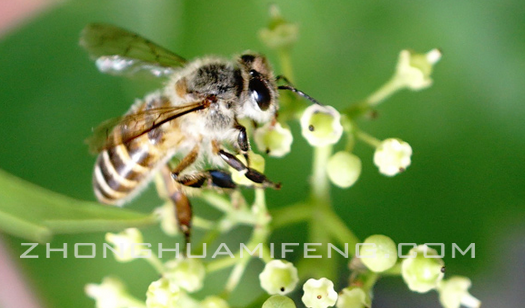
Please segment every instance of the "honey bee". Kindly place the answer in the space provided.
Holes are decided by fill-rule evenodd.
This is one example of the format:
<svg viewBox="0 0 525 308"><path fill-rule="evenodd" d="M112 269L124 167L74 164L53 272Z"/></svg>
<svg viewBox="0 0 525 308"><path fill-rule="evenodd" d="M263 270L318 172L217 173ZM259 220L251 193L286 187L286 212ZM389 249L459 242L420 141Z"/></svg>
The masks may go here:
<svg viewBox="0 0 525 308"><path fill-rule="evenodd" d="M246 128L239 123L240 119L247 118L256 123L275 121L278 109L278 89L289 90L317 103L314 99L295 88L283 77L275 77L267 59L259 54L248 52L231 61L216 57L199 58L189 62L179 56L136 34L112 25L102 24L90 24L82 31L80 43L95 60L100 71L116 75L135 75L143 73L168 78L164 88L154 92L135 102L124 116L105 122L95 130L93 135L88 141L91 150L98 153L93 176L93 186L96 197L102 203L120 206L132 199L144 189L156 172L160 172L169 197L175 206L180 229L189 242L192 212L190 203L184 191L183 186L198 187L208 185L223 188L236 188L230 174L222 169L227 166L245 174L248 179L262 187L280 188L279 184L273 183L263 174L249 167L248 153L250 146ZM202 170L197 166L207 163L218 169ZM170 160L175 156L180 158L176 167L170 168ZM246 165L233 154L242 153L246 158ZM282 79L288 84L277 86L278 79Z"/></svg>

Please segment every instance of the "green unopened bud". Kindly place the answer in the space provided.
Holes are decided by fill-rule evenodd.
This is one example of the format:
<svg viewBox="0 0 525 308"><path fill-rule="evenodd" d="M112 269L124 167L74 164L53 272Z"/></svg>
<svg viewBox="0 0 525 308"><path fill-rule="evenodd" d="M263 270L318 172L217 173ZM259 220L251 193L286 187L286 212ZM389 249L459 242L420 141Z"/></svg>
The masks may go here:
<svg viewBox="0 0 525 308"><path fill-rule="evenodd" d="M302 136L313 146L325 146L338 142L343 132L343 128L341 124L341 117L339 112L334 108L330 106L322 106L317 104L313 104L306 109L301 117L300 121L302 129Z"/></svg>
<svg viewBox="0 0 525 308"><path fill-rule="evenodd" d="M254 140L257 146L260 151L265 152L271 156L277 157L281 157L289 153L291 149L291 145L293 141L293 137L290 130L287 126L283 127L279 122L274 123L268 122L263 126L256 129L254 133Z"/></svg>
<svg viewBox="0 0 525 308"><path fill-rule="evenodd" d="M444 264L443 260L437 257L438 255L436 250L424 245L420 245L410 250L409 255L413 257L408 257L402 261L402 276L405 282L408 286L410 290L421 293L424 293L436 288L441 280L443 279L444 273Z"/></svg>
<svg viewBox="0 0 525 308"><path fill-rule="evenodd" d="M335 292L333 282L326 278L322 278L318 280L314 279L307 280L303 287L304 294L302 297L302 301L306 307L311 308L326 308L332 306L334 306L337 300L338 296L337 292Z"/></svg>
<svg viewBox="0 0 525 308"><path fill-rule="evenodd" d="M201 289L203 284L205 273L205 267L199 259L191 258L182 258L166 262L165 266L166 270L164 277L169 280L171 284L177 285L181 288L189 292L193 292L197 291Z"/></svg>
<svg viewBox="0 0 525 308"><path fill-rule="evenodd" d="M261 286L267 293L271 295L278 294L283 295L288 293L292 291L296 286L299 280L297 270L292 263L286 261L280 260L274 260L266 263L264 270L260 273L259 278Z"/></svg>
<svg viewBox="0 0 525 308"><path fill-rule="evenodd" d="M287 22L282 16L277 6L273 4L270 8L270 16L271 20L267 28L264 28L259 31L259 36L262 42L269 47L275 49L280 49L289 48L296 42L298 38L298 34L299 30L297 25Z"/></svg>
<svg viewBox="0 0 525 308"><path fill-rule="evenodd" d="M105 238L107 242L113 245L115 249L115 259L120 262L128 262L140 257L145 257L146 253L150 253L144 245L139 245L143 243L143 238L141 233L138 229L134 228L129 228L117 234L113 233L107 233Z"/></svg>
<svg viewBox="0 0 525 308"><path fill-rule="evenodd" d="M128 295L125 289L124 285L119 279L112 277L105 277L101 284L87 284L85 288L85 293L91 298L95 300L96 304L96 308L107 308L122 307L127 301L126 299Z"/></svg>
<svg viewBox="0 0 525 308"><path fill-rule="evenodd" d="M176 307L177 302L181 295L181 292L178 286L169 282L169 280L165 278L162 278L153 282L149 285L146 295L147 296L146 303L146 308L165 308ZM119 305L114 307L120 307Z"/></svg>
<svg viewBox="0 0 525 308"><path fill-rule="evenodd" d="M389 176L393 176L401 172L405 171L407 167L411 164L412 149L409 144L399 139L390 138L382 141L380 145L376 149L374 155L374 163L379 169L380 173Z"/></svg>
<svg viewBox="0 0 525 308"><path fill-rule="evenodd" d="M441 281L438 286L439 298L441 303L444 308L459 308L461 305L470 308L476 308L480 307L481 303L480 301L471 295L468 291L471 285L470 279L463 277L458 276L454 276L449 279Z"/></svg>
<svg viewBox="0 0 525 308"><path fill-rule="evenodd" d="M240 172L230 167L233 182L239 185L250 186L256 186L261 185L256 183L246 178L245 174L247 170L245 170ZM249 152L248 155L250 162L250 168L254 169L260 173L264 173L265 161L263 157L253 152ZM244 155L240 154L235 156L246 165L246 161Z"/></svg>
<svg viewBox="0 0 525 308"><path fill-rule="evenodd" d="M389 269L394 266L397 260L397 249L396 245L392 239L384 235L372 235L365 240L364 245L359 248L359 257L362 263L373 272L382 272Z"/></svg>
<svg viewBox="0 0 525 308"><path fill-rule="evenodd" d="M201 307L204 308L229 308L227 301L217 296L207 296L201 303Z"/></svg>
<svg viewBox="0 0 525 308"><path fill-rule="evenodd" d="M274 295L269 298L263 303L262 308L296 308L296 306L293 300L288 297L281 295Z"/></svg>
<svg viewBox="0 0 525 308"><path fill-rule="evenodd" d="M332 183L342 188L347 188L351 186L356 182L360 175L361 171L361 160L355 155L351 153L344 151L340 151L333 155L329 160L327 166L327 172L328 176Z"/></svg>
<svg viewBox="0 0 525 308"><path fill-rule="evenodd" d="M396 70L395 79L397 82L406 87L413 90L420 90L428 87L432 84L432 80L430 77L433 67L441 58L441 53L438 49L434 49L425 54L420 54L412 52L408 50L402 50L400 54Z"/></svg>
<svg viewBox="0 0 525 308"><path fill-rule="evenodd" d="M371 302L370 295L366 294L364 290L358 287L348 287L343 289L338 298L336 306L338 308L367 308L371 307Z"/></svg>

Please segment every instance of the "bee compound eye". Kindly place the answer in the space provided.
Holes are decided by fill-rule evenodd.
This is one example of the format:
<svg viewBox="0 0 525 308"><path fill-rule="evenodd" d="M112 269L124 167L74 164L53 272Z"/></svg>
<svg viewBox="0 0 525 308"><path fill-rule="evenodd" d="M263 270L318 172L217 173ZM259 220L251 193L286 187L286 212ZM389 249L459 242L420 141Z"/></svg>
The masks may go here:
<svg viewBox="0 0 525 308"><path fill-rule="evenodd" d="M258 105L261 110L264 111L268 110L269 106L270 106L271 98L270 90L268 88L264 83L264 82L258 79L252 79L249 83L249 89L251 97L253 98Z"/></svg>

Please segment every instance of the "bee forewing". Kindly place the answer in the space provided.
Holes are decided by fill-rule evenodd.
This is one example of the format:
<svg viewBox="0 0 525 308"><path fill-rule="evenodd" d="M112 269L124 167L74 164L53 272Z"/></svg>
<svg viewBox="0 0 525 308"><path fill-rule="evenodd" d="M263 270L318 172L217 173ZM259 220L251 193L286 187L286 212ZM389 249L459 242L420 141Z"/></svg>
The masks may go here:
<svg viewBox="0 0 525 308"><path fill-rule="evenodd" d="M115 26L104 24L90 24L84 28L81 34L80 45L87 50L91 57L96 58L98 67L102 72L120 75L132 75L139 72L147 71L156 76L164 76L171 71L171 68L182 66L186 63L185 59L162 47L134 33Z"/></svg>
<svg viewBox="0 0 525 308"><path fill-rule="evenodd" d="M98 153L104 150L130 141L166 123L186 114L206 108L202 101L182 105L149 109L105 121L93 130L93 135L85 140L88 145L91 152Z"/></svg>

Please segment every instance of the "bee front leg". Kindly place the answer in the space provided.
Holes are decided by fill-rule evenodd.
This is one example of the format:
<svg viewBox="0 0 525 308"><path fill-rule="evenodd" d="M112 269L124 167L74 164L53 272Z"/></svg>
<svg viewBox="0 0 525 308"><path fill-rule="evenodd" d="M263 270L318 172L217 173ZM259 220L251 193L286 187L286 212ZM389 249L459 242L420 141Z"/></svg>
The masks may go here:
<svg viewBox="0 0 525 308"><path fill-rule="evenodd" d="M254 169L247 167L245 164L232 154L227 152L220 148L218 142L213 142L214 153L220 157L231 167L240 172L243 172L246 178L257 184L262 184L264 188L268 187L276 189L280 189L280 183L274 183L267 179L265 175L259 172Z"/></svg>
<svg viewBox="0 0 525 308"><path fill-rule="evenodd" d="M237 139L237 144L241 152L245 158L248 166L250 165L248 153L250 149L250 145L248 137L246 130L246 128L237 122L236 121L235 127L239 132Z"/></svg>

